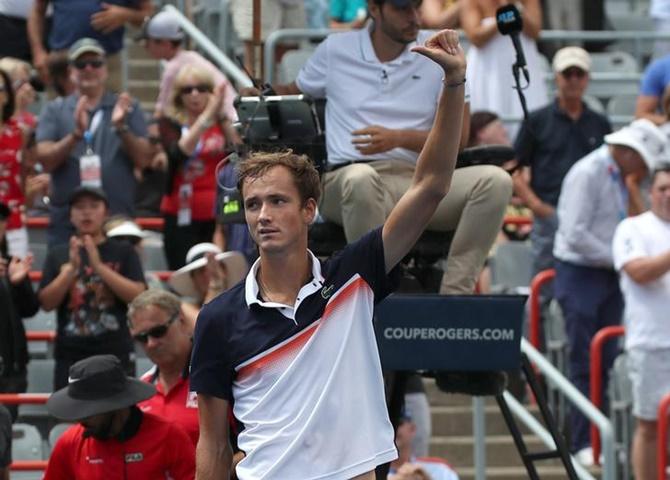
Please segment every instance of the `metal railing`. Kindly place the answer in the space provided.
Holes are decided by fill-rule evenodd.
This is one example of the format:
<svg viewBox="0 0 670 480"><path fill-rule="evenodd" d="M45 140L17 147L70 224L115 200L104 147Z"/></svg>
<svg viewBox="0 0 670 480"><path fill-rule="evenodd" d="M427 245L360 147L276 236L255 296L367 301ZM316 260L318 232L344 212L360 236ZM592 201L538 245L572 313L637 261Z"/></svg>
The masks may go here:
<svg viewBox="0 0 670 480"><path fill-rule="evenodd" d="M666 474L668 462L668 427L670 408L670 392L662 398L658 408L657 421L658 434L657 432L657 466L658 480L666 480L667 476Z"/></svg>
<svg viewBox="0 0 670 480"><path fill-rule="evenodd" d="M541 291L543 286L547 284L555 278L555 269L549 269L538 273L531 281L529 299L529 341L536 350L541 350L541 339L540 335L541 321Z"/></svg>
<svg viewBox="0 0 670 480"><path fill-rule="evenodd" d="M164 5L163 11L172 12L177 18L180 26L183 30L212 60L226 75L230 80L235 82L238 87L250 87L254 85L244 71L232 60L204 33L199 29L180 11L172 5Z"/></svg>
<svg viewBox="0 0 670 480"><path fill-rule="evenodd" d="M602 480L617 480L618 465L616 461L614 431L611 421L594 405L555 367L525 339L521 339L521 349L535 366L544 376L547 382L559 389L570 403L587 417L591 423L595 425L599 432L601 441L603 458L602 473ZM531 415L524 407L516 402L518 409L512 408L513 412L531 429L531 426L522 415ZM593 478L589 476L581 476L580 470L584 472L583 468L573 460L576 469L581 478ZM548 446L554 447L549 432L543 429L547 439L552 443ZM506 399L510 402L510 408L514 404L509 399L510 395L506 395ZM523 414L517 410L523 410ZM545 438L541 437L546 444Z"/></svg>
<svg viewBox="0 0 670 480"><path fill-rule="evenodd" d="M609 326L598 331L591 341L590 350L590 397L592 404L601 409L603 405L602 380L602 357L604 345L613 339L624 335L625 331L623 326ZM590 433L591 443L593 454L593 461L598 466L601 447L601 441L598 429L592 422Z"/></svg>

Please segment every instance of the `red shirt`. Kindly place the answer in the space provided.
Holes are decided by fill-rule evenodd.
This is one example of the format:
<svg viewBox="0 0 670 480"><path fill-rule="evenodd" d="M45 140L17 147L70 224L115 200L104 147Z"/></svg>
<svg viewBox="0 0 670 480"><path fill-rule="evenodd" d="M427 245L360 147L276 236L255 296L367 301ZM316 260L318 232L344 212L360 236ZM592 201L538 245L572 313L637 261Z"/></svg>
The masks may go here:
<svg viewBox="0 0 670 480"><path fill-rule="evenodd" d="M184 168L179 170L175 176L172 186L172 190L163 196L160 208L161 212L171 215L177 215L179 208L179 191L181 186L186 183L191 183L193 192L190 204L192 220L205 221L215 219L214 207L216 195L216 184L215 171L218 164L225 156L225 139L219 125L212 125L202 136L194 157L187 160Z"/></svg>
<svg viewBox="0 0 670 480"><path fill-rule="evenodd" d="M138 431L130 438L122 442L114 439L104 441L83 437L84 428L78 424L66 430L56 444L50 458L43 479L48 480L130 480L139 479L156 480L169 478L175 480L192 480L195 476L195 450L186 433L179 427L154 415L146 413L143 417Z"/></svg>
<svg viewBox="0 0 670 480"><path fill-rule="evenodd" d="M138 407L144 412L149 412L162 418L179 425L184 429L191 439L194 445L196 445L199 437L199 430L197 402L197 393L189 390L189 380L187 375L182 376L177 383L166 393L158 380L158 370L154 368L141 377L143 381L155 385L157 392L154 396L138 404Z"/></svg>
<svg viewBox="0 0 670 480"><path fill-rule="evenodd" d="M10 120L4 126L0 128L0 201L8 206L11 212L7 225L8 230L19 228L23 226L21 207L24 205L25 199L21 186L21 163L20 156L23 140L22 134L15 122Z"/></svg>

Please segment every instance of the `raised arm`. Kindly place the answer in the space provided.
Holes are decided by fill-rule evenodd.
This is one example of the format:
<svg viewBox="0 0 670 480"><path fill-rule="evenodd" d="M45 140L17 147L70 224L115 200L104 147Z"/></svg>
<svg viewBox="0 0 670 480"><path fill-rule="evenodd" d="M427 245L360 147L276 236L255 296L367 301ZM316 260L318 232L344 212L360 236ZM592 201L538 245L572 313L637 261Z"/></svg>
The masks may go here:
<svg viewBox="0 0 670 480"><path fill-rule="evenodd" d="M228 480L231 474L232 466L232 451L229 441L228 406L229 402L223 399L201 393L198 393L198 407L200 431L196 452L196 480Z"/></svg>
<svg viewBox="0 0 670 480"><path fill-rule="evenodd" d="M464 103L464 88L466 65L464 53L458 42L458 32L451 30L444 30L432 36L424 46L414 47L413 51L426 56L442 67L444 71L444 89L438 103L434 122L425 145L419 156L411 186L393 209L384 225L382 234L384 246L386 270L390 271L406 254L415 243L424 230L437 207L448 191L455 165L460 142Z"/></svg>

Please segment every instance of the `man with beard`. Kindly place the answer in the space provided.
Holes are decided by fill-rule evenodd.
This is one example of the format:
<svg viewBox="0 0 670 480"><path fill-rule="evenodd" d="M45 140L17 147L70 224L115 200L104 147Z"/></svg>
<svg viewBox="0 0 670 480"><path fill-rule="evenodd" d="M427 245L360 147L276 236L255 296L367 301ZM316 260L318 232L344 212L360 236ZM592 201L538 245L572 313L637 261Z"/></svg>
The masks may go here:
<svg viewBox="0 0 670 480"><path fill-rule="evenodd" d="M419 31L421 0L369 0L369 13L373 21L369 28L331 35L319 46L292 84L274 87L278 94L307 94L315 98L326 98L328 171L324 177L323 200L319 206L321 214L328 220L343 226L348 243L353 242L384 222L394 205L409 187L419 153L426 141L442 89L443 71L431 61L410 51L413 46L423 44L430 35L429 31ZM511 196L511 179L502 169L492 166L477 166L455 170L450 192L441 203L428 226L428 230L455 231L451 246L440 294L472 294L481 268L500 229L506 206ZM466 102L461 141L462 147L468 138L469 108Z"/></svg>
<svg viewBox="0 0 670 480"><path fill-rule="evenodd" d="M154 395L156 390L152 385L126 376L118 359L111 355L98 355L78 362L71 367L68 386L52 394L47 404L50 414L62 420L78 423L64 432L54 447L44 476L44 480L79 479L91 480L116 478L133 479L147 479L170 478L174 480L194 479L195 469L194 447L187 434L180 426L148 413L143 413L135 404Z"/></svg>
<svg viewBox="0 0 670 480"><path fill-rule="evenodd" d="M106 238L103 229L108 210L107 196L101 189L93 187L78 187L70 196L70 219L76 229L76 234L70 238L69 244L58 245L49 249L44 265L38 298L43 310L48 311L57 309L58 331L54 354L56 362L54 376L54 385L56 389L66 386L70 366L77 361L96 354L114 354L119 358L128 373L134 373L134 365L130 357L133 347L126 320L127 304L146 288L143 271L138 255L132 246L124 242Z"/></svg>

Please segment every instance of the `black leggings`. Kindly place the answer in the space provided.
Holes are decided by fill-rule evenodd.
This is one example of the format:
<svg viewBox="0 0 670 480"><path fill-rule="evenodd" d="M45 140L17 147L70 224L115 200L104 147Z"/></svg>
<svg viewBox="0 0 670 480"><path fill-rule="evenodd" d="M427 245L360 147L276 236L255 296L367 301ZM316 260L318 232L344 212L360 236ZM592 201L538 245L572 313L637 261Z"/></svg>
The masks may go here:
<svg viewBox="0 0 670 480"><path fill-rule="evenodd" d="M177 226L177 217L173 215L164 215L164 219L163 242L165 255L169 269L173 271L178 269L184 266L186 254L191 247L196 244L206 242L211 242L214 234L215 224L215 220L199 221L192 221L190 225L182 226Z"/></svg>

